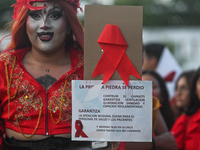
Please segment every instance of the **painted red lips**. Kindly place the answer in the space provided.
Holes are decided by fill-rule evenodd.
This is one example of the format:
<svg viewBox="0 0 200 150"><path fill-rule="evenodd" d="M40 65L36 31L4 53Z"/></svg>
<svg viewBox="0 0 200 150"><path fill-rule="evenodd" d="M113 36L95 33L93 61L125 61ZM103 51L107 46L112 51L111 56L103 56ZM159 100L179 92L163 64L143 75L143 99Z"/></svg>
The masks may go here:
<svg viewBox="0 0 200 150"><path fill-rule="evenodd" d="M53 38L53 34L55 33L52 32L39 32L41 33L37 33L41 41L49 41Z"/></svg>

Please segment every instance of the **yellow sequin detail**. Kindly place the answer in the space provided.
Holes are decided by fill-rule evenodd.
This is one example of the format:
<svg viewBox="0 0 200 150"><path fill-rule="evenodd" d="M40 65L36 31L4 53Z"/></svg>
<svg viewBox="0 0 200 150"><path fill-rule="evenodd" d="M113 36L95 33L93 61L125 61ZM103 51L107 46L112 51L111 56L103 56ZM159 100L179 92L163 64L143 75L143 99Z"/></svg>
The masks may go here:
<svg viewBox="0 0 200 150"><path fill-rule="evenodd" d="M29 98L27 94L25 97L25 99L28 99Z"/></svg>
<svg viewBox="0 0 200 150"><path fill-rule="evenodd" d="M63 98L62 101L65 102L66 100L67 99Z"/></svg>
<svg viewBox="0 0 200 150"><path fill-rule="evenodd" d="M53 115L51 109L50 111L50 115L52 120L54 124L58 124L60 122L62 113L63 106L63 102L67 101L65 100L67 99L63 98L65 90L67 84L67 80L65 80L65 82L62 93L61 97L60 108L60 112L59 117L56 123L54 120ZM51 108L51 101L49 104L49 108Z"/></svg>
<svg viewBox="0 0 200 150"><path fill-rule="evenodd" d="M11 71L10 78L9 80L8 71L8 65L6 61L5 64L5 68L7 83L7 87L8 101L8 119L10 119L10 100L14 99L17 93L18 87L17 85L14 95L11 97L10 93L10 89L13 76L13 71L15 66L16 60L16 56L14 56L14 60Z"/></svg>
<svg viewBox="0 0 200 150"><path fill-rule="evenodd" d="M37 123L35 128L33 132L30 136L26 136L22 131L19 125L19 120L18 122L17 114L15 114L15 116L17 123L19 129L22 135L26 138L30 138L34 135L38 128L41 117L43 104L41 104L40 109L40 111Z"/></svg>

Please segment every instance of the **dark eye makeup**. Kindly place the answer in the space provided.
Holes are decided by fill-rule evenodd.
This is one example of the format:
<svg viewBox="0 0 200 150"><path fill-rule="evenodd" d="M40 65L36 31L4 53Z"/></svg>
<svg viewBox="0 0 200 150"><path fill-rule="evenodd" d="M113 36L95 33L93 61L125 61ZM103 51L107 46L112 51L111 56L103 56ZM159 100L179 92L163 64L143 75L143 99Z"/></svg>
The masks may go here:
<svg viewBox="0 0 200 150"><path fill-rule="evenodd" d="M51 17L49 18L51 18L55 20L56 20L62 17L63 15L62 10L56 10L54 9L53 11L49 11L51 12L47 15ZM41 11L29 11L28 15L34 19L37 20L41 18Z"/></svg>
<svg viewBox="0 0 200 150"><path fill-rule="evenodd" d="M28 15L34 19L36 20L40 18L40 12L38 11L29 11Z"/></svg>
<svg viewBox="0 0 200 150"><path fill-rule="evenodd" d="M50 18L54 19L55 20L56 20L62 17L63 16L62 11L56 11L52 12L50 15L49 13Z"/></svg>

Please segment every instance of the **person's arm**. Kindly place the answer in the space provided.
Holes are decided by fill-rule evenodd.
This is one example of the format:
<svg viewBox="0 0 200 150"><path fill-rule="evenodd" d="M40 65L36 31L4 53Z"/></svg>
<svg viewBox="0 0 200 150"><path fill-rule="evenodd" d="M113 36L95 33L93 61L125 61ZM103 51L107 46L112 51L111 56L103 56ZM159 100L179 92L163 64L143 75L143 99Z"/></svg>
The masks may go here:
<svg viewBox="0 0 200 150"><path fill-rule="evenodd" d="M156 136L154 137L155 145L155 150L177 150L177 145L174 137L172 133L168 132L166 132L158 136Z"/></svg>
<svg viewBox="0 0 200 150"><path fill-rule="evenodd" d="M169 132L168 131L167 127L161 114L159 110L158 113L156 124L155 133L157 136L154 137L155 146L155 150L162 150L160 149L167 150L176 150L176 143L174 138L172 134ZM152 150L153 147L153 143L151 142L127 142L126 145L126 150Z"/></svg>
<svg viewBox="0 0 200 150"><path fill-rule="evenodd" d="M160 109L158 112L156 124L155 133L156 137L158 135L164 134L162 133L168 132L168 129L166 124L164 120L160 111Z"/></svg>
<svg viewBox="0 0 200 150"><path fill-rule="evenodd" d="M151 150L153 147L153 143L151 142L127 142L126 145L126 150L133 150L133 147L136 150ZM163 118L159 110L158 113L156 123L155 131L156 135L160 135L166 132L168 132L168 130ZM159 138L156 138L155 140L154 138L155 146L160 145L162 145L159 142Z"/></svg>
<svg viewBox="0 0 200 150"><path fill-rule="evenodd" d="M172 134L173 133L167 132L164 133L158 136L154 137L155 145L155 150L177 150L177 146L174 138ZM153 150L153 143L151 142L127 142L126 145L126 150Z"/></svg>
<svg viewBox="0 0 200 150"><path fill-rule="evenodd" d="M175 141L175 139L172 133L169 132L167 128L166 124L160 112L161 111L158 111L158 115L156 127L155 132L156 136L154 138L155 146L155 150L165 149L170 150L175 150L177 149L177 145Z"/></svg>

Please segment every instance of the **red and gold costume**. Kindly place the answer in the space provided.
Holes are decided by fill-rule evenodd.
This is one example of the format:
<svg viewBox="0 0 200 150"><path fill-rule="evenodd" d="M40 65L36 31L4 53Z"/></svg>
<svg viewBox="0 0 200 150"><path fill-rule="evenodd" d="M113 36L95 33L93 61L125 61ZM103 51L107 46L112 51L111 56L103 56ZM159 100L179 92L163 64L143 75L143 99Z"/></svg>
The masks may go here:
<svg viewBox="0 0 200 150"><path fill-rule="evenodd" d="M200 109L198 109L194 114L190 116L184 115L180 116L175 123L170 131L174 133L174 136L176 140L178 149L191 150L200 150Z"/></svg>
<svg viewBox="0 0 200 150"><path fill-rule="evenodd" d="M71 133L71 119L72 117L71 112L72 106L71 97L71 80L83 79L83 51L73 48L69 48L71 63L71 70L65 74L51 86L49 90L47 90L41 85L27 72L22 63L22 59L26 52L30 50L30 48L22 48L24 49L13 50L5 52L0 55L0 76L1 80L0 85L0 101L1 113L1 119L2 119L0 128L3 134L6 127L22 134L30 134L31 136L35 134L46 135L62 134L67 133Z"/></svg>

